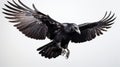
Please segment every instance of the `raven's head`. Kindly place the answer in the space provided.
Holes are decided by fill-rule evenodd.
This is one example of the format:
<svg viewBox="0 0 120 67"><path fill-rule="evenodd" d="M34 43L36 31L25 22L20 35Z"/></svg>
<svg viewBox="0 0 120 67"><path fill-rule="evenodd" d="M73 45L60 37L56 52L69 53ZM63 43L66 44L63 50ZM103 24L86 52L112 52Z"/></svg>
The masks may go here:
<svg viewBox="0 0 120 67"><path fill-rule="evenodd" d="M64 26L64 30L68 33L77 32L75 33L81 34L80 30L78 25L74 23L64 23L63 26Z"/></svg>
<svg viewBox="0 0 120 67"><path fill-rule="evenodd" d="M78 32L76 33L81 34L80 30L78 25L74 23L72 23L72 28L73 32Z"/></svg>

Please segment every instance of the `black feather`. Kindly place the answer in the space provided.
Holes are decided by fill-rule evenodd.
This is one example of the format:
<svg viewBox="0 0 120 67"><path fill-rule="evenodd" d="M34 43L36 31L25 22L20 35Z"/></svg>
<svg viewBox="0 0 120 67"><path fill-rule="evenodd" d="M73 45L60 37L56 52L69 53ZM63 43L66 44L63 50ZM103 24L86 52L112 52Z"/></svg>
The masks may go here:
<svg viewBox="0 0 120 67"><path fill-rule="evenodd" d="M65 54L68 59L70 52L68 48L68 45L70 41L77 43L79 43L89 41L103 34L103 31L107 31L107 29L111 28L111 26L114 22L115 18L116 20L115 13L112 14L111 10L109 13L107 11L102 19L96 22L88 23L86 23L78 25L74 23L63 23L63 24L53 19L48 15L45 14L41 12L36 8L34 4L32 5L34 9L35 10L33 10L27 6L19 0L18 0L19 4L12 0L14 2L6 1L9 3L4 5L7 7L2 9L5 11L3 13L7 15L5 18L9 19L11 23L17 23L14 26L20 31L28 37L41 40L45 39L46 37L53 41L37 49L41 55L42 56L49 59L58 57L59 55L63 54L63 52L67 53ZM68 52L65 52L64 49L67 49Z"/></svg>

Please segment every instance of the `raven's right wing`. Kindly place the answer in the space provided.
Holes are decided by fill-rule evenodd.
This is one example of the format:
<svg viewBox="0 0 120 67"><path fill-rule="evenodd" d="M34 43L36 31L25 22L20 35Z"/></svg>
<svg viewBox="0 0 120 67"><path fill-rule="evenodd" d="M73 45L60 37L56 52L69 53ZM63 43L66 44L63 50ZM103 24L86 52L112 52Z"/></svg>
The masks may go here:
<svg viewBox="0 0 120 67"><path fill-rule="evenodd" d="M2 9L6 12L2 12L8 16L5 18L10 19L12 20L9 22L16 23L14 26L18 28L16 29L19 29L22 33L31 38L38 39L45 39L46 36L48 36L48 38L53 39L55 35L54 32L58 30L61 26L62 25L58 22L54 20L50 17L49 16L42 13L35 8L34 3L33 6L34 10L33 10L24 4L19 0L17 1L21 4L20 5L13 0L13 3L12 3L8 1L6 1L10 4L9 5L5 4L5 5L7 8L8 9L4 8Z"/></svg>
<svg viewBox="0 0 120 67"><path fill-rule="evenodd" d="M95 36L99 36L103 34L102 30L103 31L107 31L108 28L111 28L111 26L116 18L116 17L113 16L116 14L111 15L111 11L108 15L107 17L107 12L106 12L104 17L99 21L91 23L87 23L81 24L80 23L79 28L81 32L81 34L76 34L78 33L73 34L71 41L77 43L89 41L95 38L97 37Z"/></svg>

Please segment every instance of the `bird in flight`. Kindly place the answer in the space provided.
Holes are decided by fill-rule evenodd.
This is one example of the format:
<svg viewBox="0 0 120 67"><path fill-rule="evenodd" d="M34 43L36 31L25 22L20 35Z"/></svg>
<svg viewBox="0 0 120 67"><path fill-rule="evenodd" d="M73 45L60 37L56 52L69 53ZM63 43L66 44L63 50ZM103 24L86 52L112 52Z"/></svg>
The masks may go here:
<svg viewBox="0 0 120 67"><path fill-rule="evenodd" d="M45 40L47 38L51 40L51 42L37 49L41 55L42 56L49 59L59 57L57 56L64 55L67 59L69 56L70 52L68 48L68 45L70 41L76 43L82 43L87 41L91 41L93 39L97 37L95 36L99 36L103 34L103 31L107 31L107 29L111 28L111 26L116 18L114 13L110 12L106 12L103 18L100 20L96 22L89 23L85 23L77 25L78 24L72 23L61 23L53 19L48 15L45 14L41 12L33 5L34 10L30 8L24 4L19 0L17 1L20 3L18 3L13 0L11 1L13 2L7 1L9 3L4 5L7 7L2 9L5 11L3 13L7 16L4 18L10 19L10 21L8 22L15 23L15 25L14 26L26 36L34 39L41 40Z"/></svg>

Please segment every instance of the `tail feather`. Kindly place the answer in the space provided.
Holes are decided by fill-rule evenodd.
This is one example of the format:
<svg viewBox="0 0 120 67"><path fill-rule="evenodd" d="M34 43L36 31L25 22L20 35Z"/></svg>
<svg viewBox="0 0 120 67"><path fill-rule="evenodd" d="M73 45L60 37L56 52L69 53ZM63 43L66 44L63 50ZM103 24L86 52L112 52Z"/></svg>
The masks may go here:
<svg viewBox="0 0 120 67"><path fill-rule="evenodd" d="M57 56L61 55L62 51L62 49L58 48L54 42L52 42L48 43L48 44L41 47L36 50L41 52L38 53L42 55L40 56L44 56L46 58L50 58L48 59L59 57Z"/></svg>

